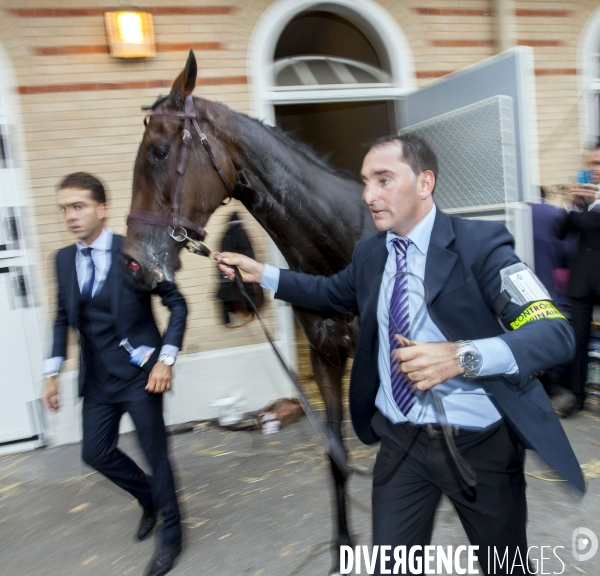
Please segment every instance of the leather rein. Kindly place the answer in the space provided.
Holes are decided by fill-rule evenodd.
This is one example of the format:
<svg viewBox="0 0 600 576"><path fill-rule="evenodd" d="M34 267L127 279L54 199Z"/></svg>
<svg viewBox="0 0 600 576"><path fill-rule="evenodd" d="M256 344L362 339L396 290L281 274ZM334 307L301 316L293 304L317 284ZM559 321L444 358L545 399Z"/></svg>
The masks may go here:
<svg viewBox="0 0 600 576"><path fill-rule="evenodd" d="M178 242L191 239L186 231L190 230L197 233L202 241L207 236L206 230L180 215L180 204L184 178L189 158L190 149L193 138L192 127L198 135L211 162L224 184L229 194L229 199L233 198L233 190L214 155L207 137L198 124L197 114L193 102L192 96L188 95L185 99L184 112L172 112L165 110L160 107L148 114L146 118L161 117L183 120L182 143L177 161L177 178L172 190L171 217L161 216L148 211L132 210L128 216L127 223L134 221L152 225L167 226L170 230L171 237Z"/></svg>

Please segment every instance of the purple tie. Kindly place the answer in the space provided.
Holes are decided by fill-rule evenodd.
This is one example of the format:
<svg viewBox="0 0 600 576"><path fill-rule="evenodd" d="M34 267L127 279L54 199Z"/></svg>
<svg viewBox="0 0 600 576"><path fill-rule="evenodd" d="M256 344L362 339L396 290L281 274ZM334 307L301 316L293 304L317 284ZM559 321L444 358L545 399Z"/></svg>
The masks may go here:
<svg viewBox="0 0 600 576"><path fill-rule="evenodd" d="M395 338L396 333L409 339L409 327L410 323L409 312L408 285L406 254L410 239L394 238L393 242L396 253L397 274L391 297L389 313L389 325L390 353L400 347ZM390 358L392 392L395 401L403 416L408 413L416 400L410 386L414 383L402 372L398 370L400 362Z"/></svg>

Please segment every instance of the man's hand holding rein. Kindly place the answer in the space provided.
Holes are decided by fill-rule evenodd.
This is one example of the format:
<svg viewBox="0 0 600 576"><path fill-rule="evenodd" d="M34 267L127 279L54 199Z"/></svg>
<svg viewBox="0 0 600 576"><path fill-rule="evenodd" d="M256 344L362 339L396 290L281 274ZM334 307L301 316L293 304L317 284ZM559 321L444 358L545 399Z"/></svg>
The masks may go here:
<svg viewBox="0 0 600 576"><path fill-rule="evenodd" d="M237 266L240 270L243 282L250 282L261 283L265 265L241 254L226 252L222 252L217 264L218 268L230 281L234 281L235 277L235 272L233 267Z"/></svg>
<svg viewBox="0 0 600 576"><path fill-rule="evenodd" d="M410 341L403 336L396 335L396 339L402 347L392 351L392 357L401 362L399 366L402 371L407 374L408 378L414 382L414 387L419 390L426 390L457 376L464 374L465 370L460 364L457 353L459 345L454 342L420 342Z"/></svg>

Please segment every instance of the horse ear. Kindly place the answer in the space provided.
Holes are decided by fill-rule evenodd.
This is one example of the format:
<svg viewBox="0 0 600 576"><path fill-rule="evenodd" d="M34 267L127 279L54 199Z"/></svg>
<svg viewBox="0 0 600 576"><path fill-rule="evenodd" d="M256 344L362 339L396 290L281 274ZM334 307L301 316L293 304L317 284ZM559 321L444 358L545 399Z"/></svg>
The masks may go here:
<svg viewBox="0 0 600 576"><path fill-rule="evenodd" d="M183 102L187 96L193 92L195 86L197 74L197 65L194 53L191 49L184 69L177 78L173 84L170 96L175 100Z"/></svg>

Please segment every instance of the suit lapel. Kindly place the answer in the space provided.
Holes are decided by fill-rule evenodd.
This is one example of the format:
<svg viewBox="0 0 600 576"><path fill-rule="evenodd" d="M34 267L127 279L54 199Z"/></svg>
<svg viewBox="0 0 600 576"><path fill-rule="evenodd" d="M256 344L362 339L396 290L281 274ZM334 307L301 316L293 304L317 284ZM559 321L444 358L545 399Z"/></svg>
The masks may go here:
<svg viewBox="0 0 600 576"><path fill-rule="evenodd" d="M113 235L113 240L111 250L111 265L106 280L106 284L110 305L111 317L114 325L117 324L122 282L120 278L121 272L119 262L123 238L122 236Z"/></svg>
<svg viewBox="0 0 600 576"><path fill-rule="evenodd" d="M437 209L427 256L425 275L425 282L428 289L428 305L430 305L440 293L446 284L459 258L458 255L447 248L455 239L450 217L439 209Z"/></svg>
<svg viewBox="0 0 600 576"><path fill-rule="evenodd" d="M368 299L365 310L364 316L369 318L372 313L377 318L377 307L383 274L388 256L388 251L386 248L386 242L387 232L381 232L361 266L361 271L367 278Z"/></svg>

